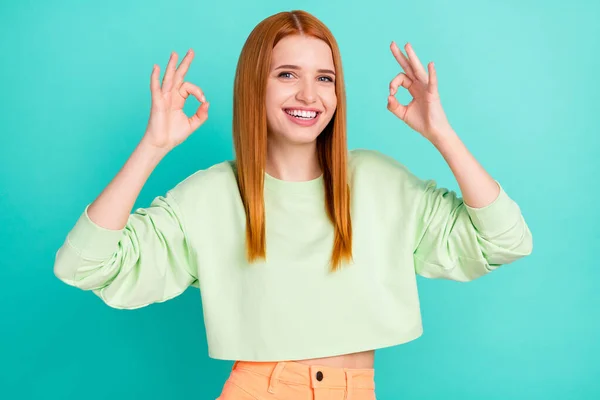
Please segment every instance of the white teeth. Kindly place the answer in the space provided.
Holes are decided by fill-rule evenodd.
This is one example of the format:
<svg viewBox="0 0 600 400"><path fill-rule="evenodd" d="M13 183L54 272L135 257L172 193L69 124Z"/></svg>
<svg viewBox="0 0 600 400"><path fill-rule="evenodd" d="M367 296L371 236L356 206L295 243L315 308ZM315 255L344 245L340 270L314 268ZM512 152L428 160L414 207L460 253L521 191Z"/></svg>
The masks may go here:
<svg viewBox="0 0 600 400"><path fill-rule="evenodd" d="M291 115L296 117L308 119L312 119L316 117L317 116L317 112L312 111L294 110L285 110L287 113Z"/></svg>

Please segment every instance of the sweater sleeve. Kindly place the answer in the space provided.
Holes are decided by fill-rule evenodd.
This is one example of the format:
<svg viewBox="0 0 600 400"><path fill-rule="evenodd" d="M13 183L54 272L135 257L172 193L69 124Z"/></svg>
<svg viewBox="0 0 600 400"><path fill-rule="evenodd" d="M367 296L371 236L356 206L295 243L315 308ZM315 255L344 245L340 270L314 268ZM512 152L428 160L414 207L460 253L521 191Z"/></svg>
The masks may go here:
<svg viewBox="0 0 600 400"><path fill-rule="evenodd" d="M118 230L106 229L93 222L88 215L89 203L66 237L64 242L55 255L54 273L63 282L84 290L89 290L100 297L108 306L120 309L136 309L153 303L165 301L182 293L190 285L197 286L197 275L191 255L190 245L184 228L182 212L175 200L174 194L170 190L166 195L155 197L148 208L138 208L129 216L125 228Z"/></svg>
<svg viewBox="0 0 600 400"><path fill-rule="evenodd" d="M474 208L469 206L454 192L444 188L438 188L434 180L419 180L415 177L420 199L418 200L414 260L416 272L424 277L449 279L459 281L471 281L488 273L502 265L510 263L532 253L532 236L519 207L507 194L497 180L499 194L493 202L483 208Z"/></svg>

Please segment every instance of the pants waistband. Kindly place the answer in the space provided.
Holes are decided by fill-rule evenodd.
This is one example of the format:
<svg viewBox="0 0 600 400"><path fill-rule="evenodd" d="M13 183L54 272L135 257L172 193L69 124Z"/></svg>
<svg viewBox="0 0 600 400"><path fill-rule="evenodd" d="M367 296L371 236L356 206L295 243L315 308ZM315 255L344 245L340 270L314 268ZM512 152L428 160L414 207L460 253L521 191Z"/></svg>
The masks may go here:
<svg viewBox="0 0 600 400"><path fill-rule="evenodd" d="M304 364L292 361L267 362L235 361L232 369L244 369L270 378L272 387L276 381L283 381L300 385L306 385L316 389L321 388L350 388L375 389L374 376L374 369L364 369L346 368Z"/></svg>

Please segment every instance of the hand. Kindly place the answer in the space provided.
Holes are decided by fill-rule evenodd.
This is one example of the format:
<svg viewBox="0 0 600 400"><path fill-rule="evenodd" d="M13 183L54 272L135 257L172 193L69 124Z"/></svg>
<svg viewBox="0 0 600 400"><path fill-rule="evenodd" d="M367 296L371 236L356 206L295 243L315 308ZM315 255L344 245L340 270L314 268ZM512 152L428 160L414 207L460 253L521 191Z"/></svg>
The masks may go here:
<svg viewBox="0 0 600 400"><path fill-rule="evenodd" d="M147 128L142 141L159 149L169 151L184 141L207 120L209 103L207 102L201 89L189 82L183 82L194 55L193 50L190 49L177 69L176 65L178 56L174 51L171 55L162 82L162 88L159 84L160 69L158 65L154 65L151 76L151 94L152 98L151 111ZM183 107L188 95L192 95L202 103L193 116L189 117L183 112Z"/></svg>
<svg viewBox="0 0 600 400"><path fill-rule="evenodd" d="M408 59L393 41L391 47L392 53L405 72L397 75L390 83L390 93L387 108L394 114L415 130L420 133L431 142L435 142L441 136L452 130L442 107L438 90L436 71L433 62L428 63L429 77L409 42L405 46ZM399 103L395 96L399 86L406 88L413 97L410 103L406 106Z"/></svg>

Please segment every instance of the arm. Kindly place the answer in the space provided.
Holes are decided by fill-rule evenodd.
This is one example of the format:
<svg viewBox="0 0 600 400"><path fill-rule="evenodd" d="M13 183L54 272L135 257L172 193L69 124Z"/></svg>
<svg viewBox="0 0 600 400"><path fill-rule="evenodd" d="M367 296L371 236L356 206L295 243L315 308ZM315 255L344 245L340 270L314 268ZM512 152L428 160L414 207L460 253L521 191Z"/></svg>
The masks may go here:
<svg viewBox="0 0 600 400"><path fill-rule="evenodd" d="M482 208L491 204L499 196L500 188L498 184L487 172L473 156L453 130L449 129L441 134L433 141L433 145L437 148L449 166L456 179L463 197L465 204L472 208Z"/></svg>
<svg viewBox="0 0 600 400"><path fill-rule="evenodd" d="M416 215L417 223L414 253L415 271L421 275L430 278L441 278L462 281L469 281L482 276L504 264L510 263L532 253L532 235L522 215L519 207L506 193L499 183L491 178L456 137L449 136L448 142L438 142L437 146L449 164L464 195L461 199L456 193L443 188L438 188L433 180L422 181L413 176L420 193Z"/></svg>
<svg viewBox="0 0 600 400"><path fill-rule="evenodd" d="M132 309L169 299L183 292L186 288L197 280L183 223L183 216L175 197L176 190L169 191L166 196L157 196L148 208L141 208L131 213L133 205L150 174L164 154L141 143L134 152L117 175L93 203L87 206L55 255L54 274L64 282L84 290L91 290L107 304L115 308Z"/></svg>
<svg viewBox="0 0 600 400"><path fill-rule="evenodd" d="M151 145L142 140L116 176L87 209L88 216L92 222L105 229L119 230L124 229L131 211L143 187L151 174L167 152Z"/></svg>
<svg viewBox="0 0 600 400"><path fill-rule="evenodd" d="M418 205L416 211L416 233L414 253L415 269L421 275L433 278L443 278L463 281L472 280L489 272L501 265L509 263L532 252L532 236L518 206L488 174L468 151L453 130L442 107L438 88L437 75L433 62L428 63L426 71L411 45L406 43L407 58L393 41L390 50L405 72L396 76L390 83L390 94L388 98L388 109L395 115L428 140L437 148L448 163L457 180L464 197L460 199L455 193L443 188L437 188L434 180L422 181L409 173L409 178L417 189ZM414 97L407 106L400 104L394 96L401 85Z"/></svg>
<svg viewBox="0 0 600 400"><path fill-rule="evenodd" d="M185 229L183 212L179 205L177 196L184 191L185 185L180 184L164 196L157 196L149 207L130 212L145 182L163 157L179 144L208 119L208 105L200 88L183 80L193 57L191 50L176 69L177 54L172 52L161 87L158 80L160 70L156 65L152 70L150 86L152 95L151 114L144 137L116 176L95 200L87 206L56 253L54 268L55 275L67 284L86 290L91 290L110 306L131 309L166 300L183 292L189 285L197 282L197 276L191 255L192 251ZM192 94L203 103L191 118L183 113L184 102Z"/></svg>

